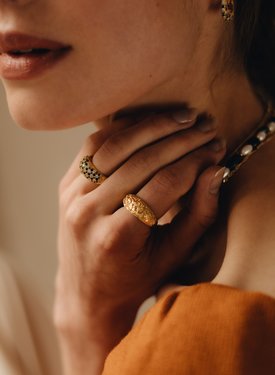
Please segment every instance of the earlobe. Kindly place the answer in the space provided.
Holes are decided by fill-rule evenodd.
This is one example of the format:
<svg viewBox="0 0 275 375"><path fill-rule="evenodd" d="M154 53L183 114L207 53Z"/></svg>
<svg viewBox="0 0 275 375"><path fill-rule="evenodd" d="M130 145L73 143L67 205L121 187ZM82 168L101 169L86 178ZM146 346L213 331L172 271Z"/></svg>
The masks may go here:
<svg viewBox="0 0 275 375"><path fill-rule="evenodd" d="M213 11L220 11L222 16L224 20L228 22L233 20L235 11L235 4L234 0L210 0L209 9L211 9Z"/></svg>
<svg viewBox="0 0 275 375"><path fill-rule="evenodd" d="M221 3L222 11L222 15L225 21L229 21L233 20L234 16L235 7L234 0L222 0L222 5Z"/></svg>

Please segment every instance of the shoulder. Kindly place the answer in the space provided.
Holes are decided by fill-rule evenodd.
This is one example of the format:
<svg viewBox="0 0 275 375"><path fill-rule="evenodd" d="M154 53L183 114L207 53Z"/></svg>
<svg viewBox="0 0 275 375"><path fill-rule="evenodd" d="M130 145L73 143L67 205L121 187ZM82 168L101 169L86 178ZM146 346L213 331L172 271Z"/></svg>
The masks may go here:
<svg viewBox="0 0 275 375"><path fill-rule="evenodd" d="M205 283L172 292L164 296L145 316L110 354L106 362L104 375L129 374L134 375L143 374L160 375L168 374L179 375L201 374L208 375L221 374L250 374L275 374L275 299L260 293L246 292L233 288L215 284Z"/></svg>

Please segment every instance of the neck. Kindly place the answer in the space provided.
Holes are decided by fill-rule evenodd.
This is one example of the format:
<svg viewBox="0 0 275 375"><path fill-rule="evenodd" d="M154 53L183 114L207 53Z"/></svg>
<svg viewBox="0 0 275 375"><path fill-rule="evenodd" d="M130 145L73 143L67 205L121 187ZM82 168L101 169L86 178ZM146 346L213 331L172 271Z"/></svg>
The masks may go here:
<svg viewBox="0 0 275 375"><path fill-rule="evenodd" d="M274 137L252 156L241 168L224 189L221 199L225 203L226 207L220 215L226 215L227 219L224 229L227 234L223 244L225 256L221 267L214 280L214 282L226 284L245 289L259 291L275 297L275 254L274 250L275 236L274 230L275 224L274 214L275 210L275 198L274 193L275 179L273 171L275 160L275 137ZM219 238L222 233L216 233ZM216 250L221 252L221 248Z"/></svg>
<svg viewBox="0 0 275 375"><path fill-rule="evenodd" d="M185 107L195 108L200 113L211 115L216 122L219 130L218 135L226 139L228 153L235 149L251 132L257 125L263 116L264 109L249 81L242 65L232 54L229 48L232 44L233 28L225 30L223 21L215 16L214 12L208 12L201 26L198 38L194 44L193 50L188 57L188 64L183 64L179 56L169 56L173 63L173 68L166 73L161 82L156 81L152 87L148 78L148 91L126 105L121 109L110 115L115 119L125 117L131 125L132 118L136 123L136 119L149 113ZM96 122L100 127L110 123L110 116Z"/></svg>
<svg viewBox="0 0 275 375"><path fill-rule="evenodd" d="M218 136L224 138L227 144L227 154L230 154L257 126L263 117L265 109L259 98L255 93L245 74L239 73L231 73L218 78L210 89L209 84L186 84L184 88L175 79L152 91L142 98L112 115L116 119L127 119L129 124L136 122L138 118L153 112L163 112L184 107L196 108L199 113L206 113L210 115L217 124L218 130ZM100 128L110 122L110 118L107 117L96 123ZM184 89L187 85L189 89Z"/></svg>
<svg viewBox="0 0 275 375"><path fill-rule="evenodd" d="M226 210L221 211L220 224L217 229L210 237L211 252L213 253L214 263L217 266L214 281L246 289L262 291L275 297L275 279L274 275L275 255L273 250L275 241L274 224L275 199L272 199L275 182L271 168L275 161L274 140L266 145L253 156L232 179L225 188L222 199L227 205ZM229 155L257 127L264 114L264 107L254 92L245 75L240 74L230 75L216 82L212 91L195 89L186 94L186 90L176 89L164 91L158 98L152 92L150 100L145 99L118 112L118 117L127 117L130 125L132 119L152 111L176 107L185 103L203 113L207 112L214 118L218 126L218 135L226 139ZM202 95L197 95L198 91Z"/></svg>

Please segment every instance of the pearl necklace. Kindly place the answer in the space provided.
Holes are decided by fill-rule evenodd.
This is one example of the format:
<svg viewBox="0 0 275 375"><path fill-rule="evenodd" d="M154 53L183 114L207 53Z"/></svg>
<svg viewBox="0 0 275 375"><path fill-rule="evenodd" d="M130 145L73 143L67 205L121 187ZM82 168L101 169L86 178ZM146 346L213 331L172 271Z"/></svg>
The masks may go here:
<svg viewBox="0 0 275 375"><path fill-rule="evenodd" d="M226 183L236 172L248 159L252 155L268 141L275 135L275 112L273 108L271 103L269 103L265 114L257 129L253 131L253 133L249 135L243 143L239 146L233 152L226 160L223 164L225 168L223 179L223 183Z"/></svg>

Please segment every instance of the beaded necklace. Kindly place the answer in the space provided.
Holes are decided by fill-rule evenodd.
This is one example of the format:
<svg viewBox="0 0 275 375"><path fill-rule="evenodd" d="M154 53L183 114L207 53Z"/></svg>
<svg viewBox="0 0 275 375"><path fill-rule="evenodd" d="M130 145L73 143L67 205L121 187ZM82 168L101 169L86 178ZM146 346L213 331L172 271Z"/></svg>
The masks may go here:
<svg viewBox="0 0 275 375"><path fill-rule="evenodd" d="M268 141L270 140L275 133L275 112L271 103L268 103L266 112L262 120L255 130L245 140L241 145L236 148L223 164L226 169L225 170L223 178L223 183L226 183L236 172L249 158L252 155Z"/></svg>

